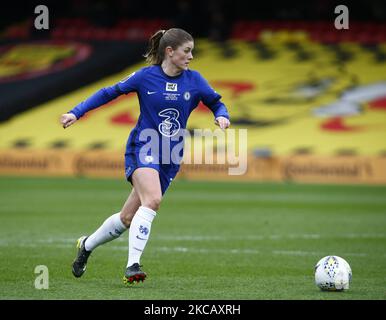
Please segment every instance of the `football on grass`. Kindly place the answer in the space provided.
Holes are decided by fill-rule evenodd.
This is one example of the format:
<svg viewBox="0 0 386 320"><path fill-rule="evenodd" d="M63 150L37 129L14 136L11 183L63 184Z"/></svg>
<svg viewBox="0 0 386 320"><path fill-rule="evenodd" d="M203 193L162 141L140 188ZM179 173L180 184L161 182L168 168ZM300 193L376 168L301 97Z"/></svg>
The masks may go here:
<svg viewBox="0 0 386 320"><path fill-rule="evenodd" d="M347 261L342 258L338 256L331 255L324 257L318 261L315 267L315 283L321 290L326 291L339 291L348 290L351 281L352 275L351 268Z"/></svg>

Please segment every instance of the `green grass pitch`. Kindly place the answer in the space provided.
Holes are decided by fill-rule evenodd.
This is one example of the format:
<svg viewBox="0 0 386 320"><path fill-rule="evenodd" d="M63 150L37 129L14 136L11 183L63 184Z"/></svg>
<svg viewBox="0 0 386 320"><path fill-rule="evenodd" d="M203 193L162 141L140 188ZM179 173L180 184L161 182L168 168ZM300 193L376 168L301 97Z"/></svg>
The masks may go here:
<svg viewBox="0 0 386 320"><path fill-rule="evenodd" d="M0 177L0 299L118 299L141 300L146 299L177 300L209 299L284 300L300 299L313 300L386 299L386 186L343 186L259 183L201 182L175 181L168 191L152 227L152 234L141 260L144 269L148 274L147 281L128 287L123 286L122 277L127 261L127 232L118 239L96 249L90 258L87 271L82 278L74 278L71 272L71 264L76 254L75 243L79 236L92 233L110 215L119 211L131 188L125 180L56 178L28 178ZM314 284L313 267L320 258L329 254L339 255L349 262L353 271L351 286L347 292L321 292ZM49 288L38 290L34 285L37 275L34 271L37 265L46 265L49 271Z"/></svg>

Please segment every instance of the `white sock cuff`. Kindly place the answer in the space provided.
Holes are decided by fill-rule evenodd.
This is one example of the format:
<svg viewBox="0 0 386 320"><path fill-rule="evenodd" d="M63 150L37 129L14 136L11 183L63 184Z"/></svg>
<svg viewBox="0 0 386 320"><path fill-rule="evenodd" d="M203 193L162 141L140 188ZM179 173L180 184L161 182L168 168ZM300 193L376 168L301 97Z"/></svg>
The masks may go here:
<svg viewBox="0 0 386 320"><path fill-rule="evenodd" d="M114 213L113 218L114 226L120 231L122 232L126 230L127 230L127 228L123 223L120 217L121 212L119 212L115 214Z"/></svg>
<svg viewBox="0 0 386 320"><path fill-rule="evenodd" d="M153 210L149 208L142 206L140 206L136 214L137 215L150 222L151 224L156 214L157 213Z"/></svg>

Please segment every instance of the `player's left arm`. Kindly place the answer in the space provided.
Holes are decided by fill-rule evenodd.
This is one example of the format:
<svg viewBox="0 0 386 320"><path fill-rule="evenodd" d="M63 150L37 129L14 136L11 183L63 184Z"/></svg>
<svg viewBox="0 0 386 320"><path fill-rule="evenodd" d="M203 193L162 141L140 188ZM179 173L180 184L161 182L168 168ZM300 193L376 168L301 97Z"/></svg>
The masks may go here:
<svg viewBox="0 0 386 320"><path fill-rule="evenodd" d="M215 116L215 124L219 126L222 129L227 129L230 125L229 115L226 107L219 99L215 104L211 105L207 105L212 111Z"/></svg>
<svg viewBox="0 0 386 320"><path fill-rule="evenodd" d="M215 124L219 126L222 129L227 129L230 125L230 117L227 108L221 100L221 95L217 93L201 75L199 75L199 85L201 97L202 102L212 111L215 117Z"/></svg>

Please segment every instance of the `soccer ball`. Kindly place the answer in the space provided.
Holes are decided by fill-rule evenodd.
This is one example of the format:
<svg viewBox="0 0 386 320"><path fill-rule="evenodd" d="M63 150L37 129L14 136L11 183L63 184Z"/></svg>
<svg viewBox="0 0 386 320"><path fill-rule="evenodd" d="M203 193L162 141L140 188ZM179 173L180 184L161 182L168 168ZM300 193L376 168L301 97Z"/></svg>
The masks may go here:
<svg viewBox="0 0 386 320"><path fill-rule="evenodd" d="M319 260L315 267L315 282L318 287L322 290L329 291L339 291L348 290L350 282L352 277L352 273L351 268L347 261L342 258L338 256L326 256Z"/></svg>

